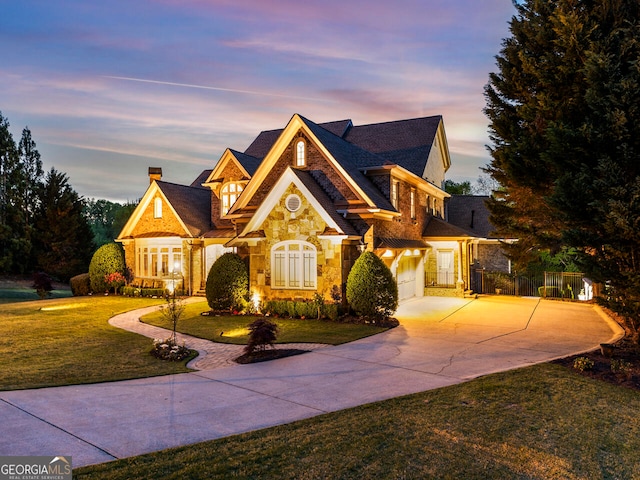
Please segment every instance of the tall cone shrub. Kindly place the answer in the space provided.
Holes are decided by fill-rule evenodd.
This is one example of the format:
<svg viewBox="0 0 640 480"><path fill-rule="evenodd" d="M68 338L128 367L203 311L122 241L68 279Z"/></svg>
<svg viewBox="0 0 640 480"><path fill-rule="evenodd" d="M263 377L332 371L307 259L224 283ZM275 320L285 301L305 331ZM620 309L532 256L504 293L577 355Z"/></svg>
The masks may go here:
<svg viewBox="0 0 640 480"><path fill-rule="evenodd" d="M381 259L371 252L363 252L354 264L348 276L346 290L346 296L350 307L356 314L364 316L385 319L389 317L396 311L398 304L398 292L397 285L390 270Z"/></svg>

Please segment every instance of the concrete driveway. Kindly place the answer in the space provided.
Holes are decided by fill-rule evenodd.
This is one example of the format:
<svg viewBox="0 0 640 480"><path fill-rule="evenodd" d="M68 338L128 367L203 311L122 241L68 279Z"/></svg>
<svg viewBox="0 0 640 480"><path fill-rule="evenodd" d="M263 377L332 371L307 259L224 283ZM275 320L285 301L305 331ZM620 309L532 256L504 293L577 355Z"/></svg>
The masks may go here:
<svg viewBox="0 0 640 480"><path fill-rule="evenodd" d="M110 383L7 392L0 392L0 421L4 429L0 441L0 455L53 455L72 456L74 467L92 464L221 437L294 421L371 402L455 384L481 375L546 361L595 348L601 343L613 341L622 335L621 328L593 306L535 299L496 296L469 300L428 297L405 302L396 314L402 325L385 333L344 345L324 348L299 356L253 365L236 365L184 374Z"/></svg>

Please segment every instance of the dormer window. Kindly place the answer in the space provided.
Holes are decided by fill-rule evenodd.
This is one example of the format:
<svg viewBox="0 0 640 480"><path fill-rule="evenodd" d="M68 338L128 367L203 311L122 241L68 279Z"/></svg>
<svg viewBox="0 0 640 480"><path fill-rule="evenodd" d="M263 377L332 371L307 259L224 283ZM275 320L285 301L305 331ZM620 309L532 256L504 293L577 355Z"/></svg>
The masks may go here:
<svg viewBox="0 0 640 480"><path fill-rule="evenodd" d="M222 187L221 194L221 216L226 215L237 199L243 190L242 184L234 182L229 182Z"/></svg>
<svg viewBox="0 0 640 480"><path fill-rule="evenodd" d="M302 167L306 166L306 143L303 139L299 139L295 145L295 167Z"/></svg>

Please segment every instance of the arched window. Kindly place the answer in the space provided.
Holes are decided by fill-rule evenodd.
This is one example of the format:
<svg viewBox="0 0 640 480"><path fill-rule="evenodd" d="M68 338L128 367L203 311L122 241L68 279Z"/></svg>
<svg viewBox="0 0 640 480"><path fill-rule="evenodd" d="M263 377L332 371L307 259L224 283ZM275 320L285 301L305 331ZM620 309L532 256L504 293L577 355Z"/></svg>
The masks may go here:
<svg viewBox="0 0 640 480"><path fill-rule="evenodd" d="M306 166L306 144L304 140L301 139L296 142L295 155L295 166L302 167Z"/></svg>
<svg viewBox="0 0 640 480"><path fill-rule="evenodd" d="M275 289L315 289L317 284L317 251L315 246L311 243L300 241L284 241L276 244L272 247L271 254L271 286Z"/></svg>
<svg viewBox="0 0 640 480"><path fill-rule="evenodd" d="M235 202L242 191L244 187L239 183L231 182L224 185L221 191L221 216L226 215Z"/></svg>
<svg viewBox="0 0 640 480"><path fill-rule="evenodd" d="M162 218L162 199L158 197L157 196L154 200L154 218Z"/></svg>

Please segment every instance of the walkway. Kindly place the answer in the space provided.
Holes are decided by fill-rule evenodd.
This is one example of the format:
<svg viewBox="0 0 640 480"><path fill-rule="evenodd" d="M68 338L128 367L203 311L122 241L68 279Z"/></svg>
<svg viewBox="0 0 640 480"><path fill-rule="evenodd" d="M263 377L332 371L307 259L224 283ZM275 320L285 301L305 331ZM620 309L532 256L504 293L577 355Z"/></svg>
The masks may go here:
<svg viewBox="0 0 640 480"><path fill-rule="evenodd" d="M198 356L188 363L187 367L196 370L205 370L233 365L236 365L234 359L242 355L244 346L230 344L218 343L184 334L177 333L176 337L179 344L183 344L189 348L198 351ZM108 322L113 326L151 338L166 339L170 334L166 329L143 323L139 319L145 315L161 308L163 306L154 306L117 315L111 318ZM325 344L293 343L279 346L275 348L286 348L306 350L310 351L329 346ZM185 300L186 303L203 302L202 298L192 297ZM204 312L207 308L206 303L202 306Z"/></svg>
<svg viewBox="0 0 640 480"><path fill-rule="evenodd" d="M252 365L233 365L190 373L110 383L0 392L0 421L3 431L0 441L0 455L47 455L72 456L74 467L103 462L283 424L363 404L459 383L484 374L520 367L595 348L600 343L613 341L621 335L620 329L596 308L580 304L505 297L482 297L477 300L426 298L406 302L396 314L402 325L389 331L348 344L321 348L306 354Z"/></svg>

